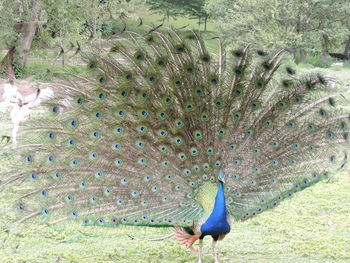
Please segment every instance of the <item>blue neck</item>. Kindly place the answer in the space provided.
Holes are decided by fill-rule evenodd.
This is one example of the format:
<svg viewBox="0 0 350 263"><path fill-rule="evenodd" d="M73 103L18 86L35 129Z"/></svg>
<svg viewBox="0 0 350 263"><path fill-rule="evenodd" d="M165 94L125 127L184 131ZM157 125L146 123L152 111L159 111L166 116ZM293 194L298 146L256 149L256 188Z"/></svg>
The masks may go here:
<svg viewBox="0 0 350 263"><path fill-rule="evenodd" d="M221 181L219 184L219 188L216 196L215 201L214 207L212 212L206 221L201 227L201 231L203 235L208 235L217 236L225 234L229 232L230 231L230 227L227 221L226 208L225 198L224 191L223 183Z"/></svg>
<svg viewBox="0 0 350 263"><path fill-rule="evenodd" d="M219 187L215 200L215 202L213 210L210 216L210 217L214 215L216 219L216 220L220 221L222 220L226 220L226 205L224 191L223 183L221 182L219 183Z"/></svg>

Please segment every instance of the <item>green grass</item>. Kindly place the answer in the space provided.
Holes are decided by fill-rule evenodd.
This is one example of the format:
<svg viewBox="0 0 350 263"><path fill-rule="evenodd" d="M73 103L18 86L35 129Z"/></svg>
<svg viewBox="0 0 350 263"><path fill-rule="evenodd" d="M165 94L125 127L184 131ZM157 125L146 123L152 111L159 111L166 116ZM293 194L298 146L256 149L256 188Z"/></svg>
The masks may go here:
<svg viewBox="0 0 350 263"><path fill-rule="evenodd" d="M241 223L235 223L230 234L219 245L220 257L223 262L296 263L333 263L350 262L350 178L346 173L338 175L329 182L322 182L297 194L292 198L283 202L280 206L273 210L264 213L251 220ZM8 234L1 231L1 238L0 262L33 262L37 263L46 262L84 262L88 263L109 262L196 262L195 256L188 250L178 244L174 237L161 241L144 241L140 240L155 237L160 237L170 233L171 229L159 229L139 227L119 227L115 228L93 227L86 227L76 224L64 224L54 228L45 227L40 229L35 224L24 224L19 234ZM211 243L210 238L206 238L204 249L204 262L212 262L210 247ZM131 239L128 235L134 237L139 240ZM6 201L4 194L1 199Z"/></svg>

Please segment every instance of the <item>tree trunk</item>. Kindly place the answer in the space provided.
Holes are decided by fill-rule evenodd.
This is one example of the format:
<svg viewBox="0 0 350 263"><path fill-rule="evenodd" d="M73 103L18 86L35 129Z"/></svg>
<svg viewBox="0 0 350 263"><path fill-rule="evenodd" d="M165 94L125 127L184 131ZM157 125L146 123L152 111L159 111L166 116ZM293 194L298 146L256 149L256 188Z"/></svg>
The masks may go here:
<svg viewBox="0 0 350 263"><path fill-rule="evenodd" d="M300 50L300 61L301 63L305 63L306 58L307 54L305 50L301 49Z"/></svg>
<svg viewBox="0 0 350 263"><path fill-rule="evenodd" d="M345 48L343 54L349 59L350 44L350 36L349 36L346 42Z"/></svg>
<svg viewBox="0 0 350 263"><path fill-rule="evenodd" d="M97 14L95 14L93 24L93 28L92 39L94 40L96 38L97 30Z"/></svg>
<svg viewBox="0 0 350 263"><path fill-rule="evenodd" d="M291 54L292 54L293 58L295 58L297 54L297 49L295 48L285 48L285 50Z"/></svg>
<svg viewBox="0 0 350 263"><path fill-rule="evenodd" d="M40 0L32 0L32 3L30 13L30 21L24 21L19 24L15 25L15 31L18 35L15 46L10 47L10 48L4 59L2 60L1 64L5 66L6 72L9 79L13 79L15 77L19 77L23 71L25 66L27 62L28 56L37 27L41 9L40 4ZM22 17L22 5L18 9L18 14ZM18 3L21 4L21 2Z"/></svg>
<svg viewBox="0 0 350 263"><path fill-rule="evenodd" d="M198 20L198 31L200 31L201 22L201 18L199 15Z"/></svg>
<svg viewBox="0 0 350 263"><path fill-rule="evenodd" d="M206 15L204 19L204 31L208 30L207 29L207 25L208 15Z"/></svg>
<svg viewBox="0 0 350 263"><path fill-rule="evenodd" d="M167 25L169 25L170 17L170 11L167 11L166 13L166 17Z"/></svg>
<svg viewBox="0 0 350 263"><path fill-rule="evenodd" d="M324 58L329 57L328 46L329 48L329 38L327 34L322 34L322 40L323 38L322 45L322 53Z"/></svg>
<svg viewBox="0 0 350 263"><path fill-rule="evenodd" d="M8 79L13 81L14 78L15 80L15 74L14 70L12 66L13 59L15 51L15 47L11 47L1 62L1 73L4 73L7 77Z"/></svg>

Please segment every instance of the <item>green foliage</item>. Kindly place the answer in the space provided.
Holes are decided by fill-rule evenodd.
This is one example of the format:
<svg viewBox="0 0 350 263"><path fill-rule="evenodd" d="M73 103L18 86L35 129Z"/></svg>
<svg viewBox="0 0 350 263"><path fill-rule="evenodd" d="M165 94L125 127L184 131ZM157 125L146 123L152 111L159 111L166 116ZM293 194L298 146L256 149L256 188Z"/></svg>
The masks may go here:
<svg viewBox="0 0 350 263"><path fill-rule="evenodd" d="M156 12L162 15L164 20L166 19L167 23L169 24L170 17L174 17L182 15L188 16L191 18L199 18L198 26L200 26L201 18L204 18L205 20L204 30L206 30L207 19L209 15L205 7L206 0L194 0L190 1L184 0L146 0L146 4L150 7L151 10Z"/></svg>
<svg viewBox="0 0 350 263"><path fill-rule="evenodd" d="M40 35L39 39L49 46L54 46L58 43L65 45L75 41L88 38L93 39L101 37L101 35L105 36L110 35L112 31L111 24L112 21L116 21L121 24L123 18L131 16L135 7L140 1L136 0L132 1L126 0L117 0L113 1L109 0L93 1L82 0L74 1L65 1L43 0L44 10L42 17L43 22L40 27L39 31Z"/></svg>
<svg viewBox="0 0 350 263"><path fill-rule="evenodd" d="M159 14L164 17L162 18L166 20L168 24L169 22L170 17L174 17L179 15L182 14L181 5L182 1L160 0L162 1L156 0L146 0L146 4L150 7L150 10Z"/></svg>
<svg viewBox="0 0 350 263"><path fill-rule="evenodd" d="M15 9L16 7L16 3L15 1L7 0L3 0L5 1L0 1L0 24L1 28L0 33L0 46L4 47L13 45L15 42L17 38L17 33L14 29L15 24L19 22L20 22L21 17L17 14Z"/></svg>
<svg viewBox="0 0 350 263"><path fill-rule="evenodd" d="M202 23L210 16L209 24L216 26L216 31L223 37L235 42L246 41L253 42L262 47L268 47L275 46L302 49L317 56L327 50L335 52L342 52L344 48L344 42L349 36L349 17L350 7L347 0L320 0L306 1L298 0L294 1L276 0L196 0L192 1L178 0L116 0L90 1L86 0L68 1L41 0L42 11L38 30L33 44L35 48L54 48L60 45L67 49L73 43L91 38L109 37L123 28L123 19L136 20L140 16L145 24L158 24L166 18L168 25L181 27L188 24L192 27L197 27L192 21L188 22L188 18L200 18L196 23ZM6 0L0 2L0 47L5 48L14 44L19 34L14 30L16 23L28 19L29 14L25 11L20 17L16 5L16 1ZM30 4L31 0L21 0L26 7ZM150 16L147 8L158 15ZM130 28L137 30L137 26Z"/></svg>
<svg viewBox="0 0 350 263"><path fill-rule="evenodd" d="M334 66L332 66L329 68L335 71L342 71L343 67L338 65Z"/></svg>
<svg viewBox="0 0 350 263"><path fill-rule="evenodd" d="M43 59L57 58L58 56L58 52L56 51L50 52L49 50L45 49L35 49L30 53L29 58L43 58Z"/></svg>
<svg viewBox="0 0 350 263"><path fill-rule="evenodd" d="M73 65L64 67L60 64L56 62L51 62L47 60L37 59L33 59L26 65L25 69L21 78L26 78L31 77L34 81L49 82L53 81L56 76L62 79L71 79L72 77L68 75L65 75L65 73L70 73L83 76L85 72L85 67L78 65Z"/></svg>
<svg viewBox="0 0 350 263"><path fill-rule="evenodd" d="M342 45L344 41L350 34L348 25L349 19L350 6L346 0L317 0L309 1L297 0L293 1L277 0L238 0L234 1L226 0L212 0L207 2L207 9L209 13L213 18L218 20L218 29L222 32L222 36L230 39L254 42L261 46L277 46L304 50L309 53L315 53L320 54L326 50Z"/></svg>
<svg viewBox="0 0 350 263"><path fill-rule="evenodd" d="M15 75L16 78L23 78L25 74L24 71L25 70L20 64L18 60L19 59L15 57L12 63L12 65Z"/></svg>
<svg viewBox="0 0 350 263"><path fill-rule="evenodd" d="M75 1L51 0L41 0L40 3L42 12L36 36L34 41L39 48L44 47L54 47L58 45L69 45L69 42L74 42L78 40L90 38L96 38L110 34L111 30L110 25L112 21L117 21L121 25L124 18L132 18L134 10L143 0L105 0L97 1L79 0ZM19 11L15 1L9 0L5 0L0 2L0 23L1 27L0 34L0 46L11 46L15 44L18 34L16 30L22 21L30 21L30 14L26 9ZM30 5L31 0L21 0L22 6L26 7Z"/></svg>
<svg viewBox="0 0 350 263"><path fill-rule="evenodd" d="M26 65L23 78L28 78L26 77L32 76L33 80L46 82L48 81L52 81L52 75L48 73L48 69L50 68L50 72L52 70L61 70L61 66L53 65L47 62L41 61L32 61Z"/></svg>
<svg viewBox="0 0 350 263"><path fill-rule="evenodd" d="M350 69L350 60L348 60L344 62L343 67L349 69Z"/></svg>
<svg viewBox="0 0 350 263"><path fill-rule="evenodd" d="M298 65L298 69L303 70L310 70L314 69L314 66L310 64L303 63L299 63Z"/></svg>
<svg viewBox="0 0 350 263"><path fill-rule="evenodd" d="M309 56L308 56L305 62L312 65L316 67L323 68L328 68L337 60L331 57L327 57L311 55Z"/></svg>

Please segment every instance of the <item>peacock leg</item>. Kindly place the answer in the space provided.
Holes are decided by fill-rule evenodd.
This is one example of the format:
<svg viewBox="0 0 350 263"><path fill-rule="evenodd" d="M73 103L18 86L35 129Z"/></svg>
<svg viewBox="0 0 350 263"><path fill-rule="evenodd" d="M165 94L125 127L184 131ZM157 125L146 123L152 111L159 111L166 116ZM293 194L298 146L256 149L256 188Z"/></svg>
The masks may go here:
<svg viewBox="0 0 350 263"><path fill-rule="evenodd" d="M199 239L199 248L198 259L198 263L202 263L202 251L203 243L203 239Z"/></svg>
<svg viewBox="0 0 350 263"><path fill-rule="evenodd" d="M215 263L219 263L219 262L216 249L217 241L218 240L213 239L212 246L212 253L214 260Z"/></svg>

